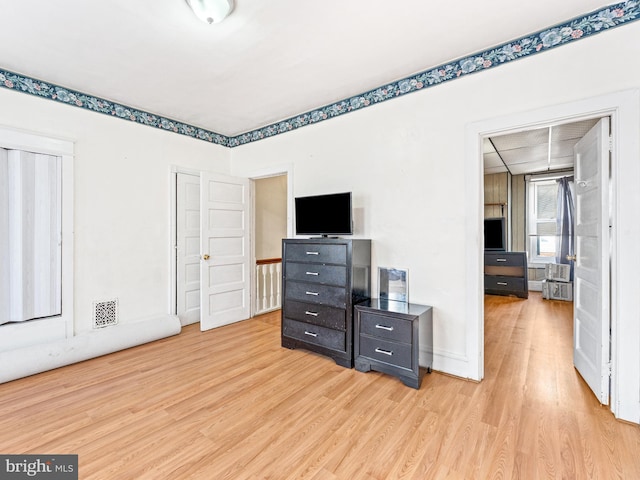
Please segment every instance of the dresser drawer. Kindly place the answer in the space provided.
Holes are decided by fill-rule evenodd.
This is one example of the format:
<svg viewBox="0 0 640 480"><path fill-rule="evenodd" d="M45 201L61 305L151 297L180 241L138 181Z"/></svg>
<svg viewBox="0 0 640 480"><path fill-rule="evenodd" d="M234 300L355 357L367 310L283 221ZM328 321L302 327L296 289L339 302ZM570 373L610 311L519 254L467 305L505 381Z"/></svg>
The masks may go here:
<svg viewBox="0 0 640 480"><path fill-rule="evenodd" d="M286 245L286 254L285 252L286 261L340 264L347 264L347 244L322 244L304 243L298 244L294 243L290 243Z"/></svg>
<svg viewBox="0 0 640 480"><path fill-rule="evenodd" d="M525 287L525 282L523 278L519 278L506 276L495 276L485 275L484 280L485 285L485 290L508 291L524 291Z"/></svg>
<svg viewBox="0 0 640 480"><path fill-rule="evenodd" d="M296 300L304 302L337 307L342 308L346 308L346 288L340 287L291 281L285 281L285 300Z"/></svg>
<svg viewBox="0 0 640 480"><path fill-rule="evenodd" d="M334 329L346 330L346 310L327 306L300 302L292 300L284 303L283 312L284 317Z"/></svg>
<svg viewBox="0 0 640 480"><path fill-rule="evenodd" d="M283 335L297 339L305 342L340 351L345 351L346 347L346 332L306 323L284 318L282 328Z"/></svg>
<svg viewBox="0 0 640 480"><path fill-rule="evenodd" d="M411 321L401 319L365 311L358 312L360 324L360 332L367 335L379 338L390 340L397 342L412 343L412 330L413 326Z"/></svg>
<svg viewBox="0 0 640 480"><path fill-rule="evenodd" d="M359 355L392 365L412 370L412 344L392 342L361 334L357 340L359 343Z"/></svg>
<svg viewBox="0 0 640 480"><path fill-rule="evenodd" d="M526 255L521 252L513 253L515 252L505 252L501 253L484 253L485 261L485 266L513 266L526 267Z"/></svg>
<svg viewBox="0 0 640 480"><path fill-rule="evenodd" d="M323 284L327 284L346 287L347 279L347 271L346 266L302 263L287 262L285 265L285 274L287 280L305 281Z"/></svg>

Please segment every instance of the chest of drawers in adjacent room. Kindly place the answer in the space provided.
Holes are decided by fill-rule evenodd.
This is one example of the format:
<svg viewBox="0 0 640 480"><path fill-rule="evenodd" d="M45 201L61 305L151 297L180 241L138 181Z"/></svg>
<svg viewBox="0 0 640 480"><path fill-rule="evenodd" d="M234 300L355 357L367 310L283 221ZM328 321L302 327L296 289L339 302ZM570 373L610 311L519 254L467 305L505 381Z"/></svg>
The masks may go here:
<svg viewBox="0 0 640 480"><path fill-rule="evenodd" d="M289 348L302 348L331 357L337 363L346 367L353 367L353 305L370 297L370 240L344 239L321 239L283 239L283 277L282 346Z"/></svg>
<svg viewBox="0 0 640 480"><path fill-rule="evenodd" d="M526 252L485 252L484 257L484 279L485 293L497 295L514 295L523 298L528 298L528 293L527 256Z"/></svg>

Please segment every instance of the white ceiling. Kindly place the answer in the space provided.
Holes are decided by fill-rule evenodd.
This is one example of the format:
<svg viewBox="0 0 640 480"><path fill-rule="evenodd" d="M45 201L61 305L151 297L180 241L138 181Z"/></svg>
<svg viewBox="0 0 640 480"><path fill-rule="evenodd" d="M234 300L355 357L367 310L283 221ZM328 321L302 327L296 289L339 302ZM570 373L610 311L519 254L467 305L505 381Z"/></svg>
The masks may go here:
<svg viewBox="0 0 640 480"><path fill-rule="evenodd" d="M516 133L490 137L484 139L484 174L508 172L514 175L552 171L557 170L572 169L574 165L574 159L573 146L598 122L598 118L576 122L556 125Z"/></svg>
<svg viewBox="0 0 640 480"><path fill-rule="evenodd" d="M415 0L392 2L385 0L237 0L233 14L220 24L208 25L198 20L183 0L29 0L0 0L1 27L0 32L0 68L29 76L229 136L237 135L363 92L441 64L529 34L605 6L602 0L543 0L515 2L511 0L458 0L454 2Z"/></svg>

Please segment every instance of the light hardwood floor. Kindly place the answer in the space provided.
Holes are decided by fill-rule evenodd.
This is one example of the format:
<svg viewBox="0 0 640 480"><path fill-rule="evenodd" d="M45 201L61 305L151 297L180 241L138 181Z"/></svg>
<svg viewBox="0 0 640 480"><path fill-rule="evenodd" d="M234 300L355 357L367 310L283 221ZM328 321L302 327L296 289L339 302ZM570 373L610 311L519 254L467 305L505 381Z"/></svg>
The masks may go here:
<svg viewBox="0 0 640 480"><path fill-rule="evenodd" d="M0 385L0 453L78 453L80 479L342 479L566 479L640 479L640 427L615 420L607 407L601 407L571 365L571 303L542 300L537 293L526 299L486 296L486 376L480 384L434 372L425 376L420 390L410 389L393 377L341 368L328 359L302 350L280 348L279 312L203 333L191 325L177 336L35 376Z"/></svg>

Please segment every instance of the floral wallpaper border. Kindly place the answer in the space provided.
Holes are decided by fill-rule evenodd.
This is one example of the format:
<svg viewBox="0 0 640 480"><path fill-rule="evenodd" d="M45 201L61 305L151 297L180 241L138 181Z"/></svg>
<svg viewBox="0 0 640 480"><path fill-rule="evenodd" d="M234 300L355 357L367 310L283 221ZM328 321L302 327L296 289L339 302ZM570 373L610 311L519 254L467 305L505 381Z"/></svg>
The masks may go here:
<svg viewBox="0 0 640 480"><path fill-rule="evenodd" d="M601 32L640 19L640 1L631 0L615 4L533 34L512 41L486 51L467 56L343 100L246 133L231 137L86 94L53 84L0 69L0 87L6 88L41 97L168 131L181 134L226 147L235 147L277 135L348 113L471 74L482 71L554 48Z"/></svg>

